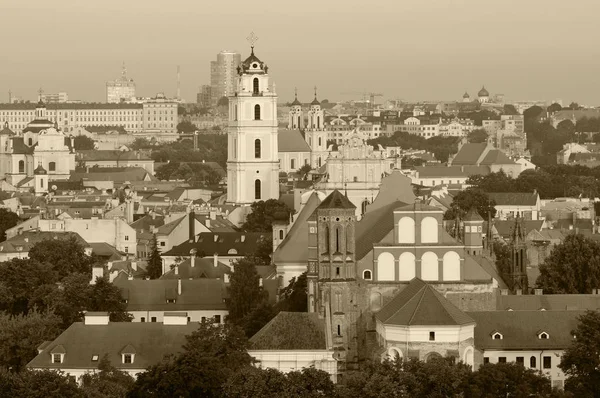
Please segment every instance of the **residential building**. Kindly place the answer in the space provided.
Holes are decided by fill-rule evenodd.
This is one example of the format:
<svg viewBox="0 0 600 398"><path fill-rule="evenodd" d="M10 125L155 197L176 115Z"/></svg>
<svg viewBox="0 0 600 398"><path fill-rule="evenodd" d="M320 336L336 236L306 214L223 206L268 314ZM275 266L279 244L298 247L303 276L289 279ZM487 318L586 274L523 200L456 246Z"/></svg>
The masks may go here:
<svg viewBox="0 0 600 398"><path fill-rule="evenodd" d="M494 148L487 143L466 143L459 147L458 153L451 157L448 162L451 166L488 166L493 173L501 170L509 176L516 178L522 171L522 166L518 163L506 156L503 151Z"/></svg>
<svg viewBox="0 0 600 398"><path fill-rule="evenodd" d="M143 372L150 366L159 364L167 355L175 355L183 351L183 346L186 342L186 337L198 329L197 322L188 322L185 312L166 313L162 322L109 322L109 313L86 312L84 322L75 322L51 342L47 341L38 347L38 355L26 365L29 370L54 370L61 371L79 381L84 374L98 372L98 361L106 355L112 366L134 377Z"/></svg>
<svg viewBox="0 0 600 398"><path fill-rule="evenodd" d="M116 150L82 150L77 152L76 157L83 167L119 168L122 167L143 167L149 174L154 174L154 161L147 153L142 151Z"/></svg>
<svg viewBox="0 0 600 398"><path fill-rule="evenodd" d="M465 184L468 178L474 175L486 175L490 173L490 166L486 165L469 165L441 166L415 166L414 171L407 173L413 183L423 186L429 186L434 187L440 185L444 185L457 184L461 185Z"/></svg>
<svg viewBox="0 0 600 398"><path fill-rule="evenodd" d="M135 100L136 96L136 87L135 82L131 79L127 78L127 71L123 62L123 65L121 75L119 78L113 81L108 81L106 84L106 103L114 103L131 102Z"/></svg>
<svg viewBox="0 0 600 398"><path fill-rule="evenodd" d="M258 200L279 199L279 174L277 106L277 95L270 85L270 79L267 65L255 56L253 47L251 54L240 66L236 93L231 93L229 101L228 151L227 170L227 202L240 205L244 204L248 205Z"/></svg>
<svg viewBox="0 0 600 398"><path fill-rule="evenodd" d="M210 108L212 105L211 100L212 102L212 86L208 85L202 85L198 94L197 95L197 101L198 105L202 108Z"/></svg>
<svg viewBox="0 0 600 398"><path fill-rule="evenodd" d="M127 312L133 316L132 322L164 322L170 313L186 314L186 322L199 322L212 319L214 323L223 323L228 313L225 301L226 292L223 280L202 278L196 279L131 279L122 275L116 278L112 283L121 290L122 296L127 305Z"/></svg>
<svg viewBox="0 0 600 398"><path fill-rule="evenodd" d="M571 120L575 126L580 119L586 118L588 119L593 118L600 118L600 109L596 108L587 109L573 110L566 109L555 112L550 118L551 122L554 127L557 127L560 122L564 120Z"/></svg>
<svg viewBox="0 0 600 398"><path fill-rule="evenodd" d="M505 192L498 193L492 192L488 193L489 198L495 202L496 217L502 220L511 219L519 216L527 220L539 220L541 215L541 201L539 195L535 189L533 193Z"/></svg>
<svg viewBox="0 0 600 398"><path fill-rule="evenodd" d="M35 230L36 231L22 231L11 237L7 237L7 240L0 242L0 263L6 261L16 258L24 259L29 257L29 252L34 245L45 240L53 240L57 239L66 240L74 239L84 247L86 254L91 255L92 253L92 247L78 234L74 232L51 232Z"/></svg>
<svg viewBox="0 0 600 398"><path fill-rule="evenodd" d="M66 92L61 92L57 93L52 93L54 94L46 93L41 93L38 97L38 101L40 101L46 103L65 103L69 101L68 98L68 93Z"/></svg>
<svg viewBox="0 0 600 398"><path fill-rule="evenodd" d="M211 77L210 93L211 97L211 106L216 106L220 98L233 96L238 89L238 80L236 71L241 63L241 55L236 52L224 50L217 54L217 58L216 61L211 61L210 67Z"/></svg>

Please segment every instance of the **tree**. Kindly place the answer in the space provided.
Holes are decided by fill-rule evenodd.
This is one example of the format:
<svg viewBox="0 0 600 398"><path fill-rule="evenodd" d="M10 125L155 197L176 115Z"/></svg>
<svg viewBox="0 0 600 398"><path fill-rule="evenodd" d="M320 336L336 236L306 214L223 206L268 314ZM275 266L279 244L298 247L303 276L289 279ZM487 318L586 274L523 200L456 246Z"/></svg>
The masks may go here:
<svg viewBox="0 0 600 398"><path fill-rule="evenodd" d="M584 315L580 316L576 329L571 333L577 337L573 339L571 344L565 351L562 357L559 367L565 374L568 378L566 382L565 389L578 397L596 397L600 395L600 357L598 354L600 351L600 312L596 311L587 311Z"/></svg>
<svg viewBox="0 0 600 398"><path fill-rule="evenodd" d="M0 264L0 310L4 310L13 315L22 314L26 314L30 306L30 301L34 296L37 289L46 284L52 284L58 281L57 275L50 264L30 259L13 259Z"/></svg>
<svg viewBox="0 0 600 398"><path fill-rule="evenodd" d="M306 312L308 303L307 294L307 273L303 272L298 278L294 277L290 280L288 286L281 289L279 296L280 299L277 304L277 309L281 311L292 312Z"/></svg>
<svg viewBox="0 0 600 398"><path fill-rule="evenodd" d="M483 129L475 129L469 133L467 137L468 142L471 143L486 143L489 137L487 132Z"/></svg>
<svg viewBox="0 0 600 398"><path fill-rule="evenodd" d="M489 363L481 366L477 371L472 373L468 379L464 394L465 398L487 398L520 397L567 397L564 393L558 390L553 390L550 379L543 374L536 370L527 368L522 365L514 363L499 363L493 364Z"/></svg>
<svg viewBox="0 0 600 398"><path fill-rule="evenodd" d="M151 245L151 252L150 256L148 260L147 272L148 276L152 279L156 279L163 275L163 264L161 256L158 248L156 234L153 234Z"/></svg>
<svg viewBox="0 0 600 398"><path fill-rule="evenodd" d="M35 244L28 253L31 260L50 263L59 276L63 277L72 273L91 273L91 268L96 260L95 258L86 254L83 246L79 243L75 237L71 237L68 239L46 239Z"/></svg>
<svg viewBox="0 0 600 398"><path fill-rule="evenodd" d="M16 397L39 398L55 397L68 398L83 398L85 397L75 381L71 379L59 371L53 370L33 371L27 370L19 373L0 371L0 386L2 386L0 393L0 397Z"/></svg>
<svg viewBox="0 0 600 398"><path fill-rule="evenodd" d="M59 335L61 331L60 327L61 319L52 313L44 313L34 310L25 315L10 315L7 313L0 312L0 370L2 368L18 372L24 369L25 365L37 355L37 347L45 341L51 341Z"/></svg>
<svg viewBox="0 0 600 398"><path fill-rule="evenodd" d="M242 324L243 319L266 300L267 294L259 283L260 278L258 274L254 263L244 258L237 260L234 264L234 272L230 275L229 300L227 303L229 313L227 320L238 325Z"/></svg>
<svg viewBox="0 0 600 398"><path fill-rule="evenodd" d="M177 131L181 133L192 133L198 130L197 126L189 121L185 120L177 124Z"/></svg>
<svg viewBox="0 0 600 398"><path fill-rule="evenodd" d="M79 135L75 137L74 138L74 146L75 150L79 151L82 150L91 150L95 149L95 141L92 139L84 135Z"/></svg>
<svg viewBox="0 0 600 398"><path fill-rule="evenodd" d="M133 387L135 380L127 373L119 370L111 364L106 353L98 363L98 372L94 373L87 373L82 376L82 383L81 387L87 398L102 398L106 397L113 398L126 398L128 391Z"/></svg>
<svg viewBox="0 0 600 398"><path fill-rule="evenodd" d="M89 295L89 300L86 307L88 311L108 312L110 317L110 321L115 322L130 322L134 317L127 312L127 306L122 296L121 291L118 287L109 282L107 277L102 278L97 278L95 282L91 287Z"/></svg>
<svg viewBox="0 0 600 398"><path fill-rule="evenodd" d="M514 105L510 104L505 104L503 109L503 113L506 115L518 115L519 113L516 109Z"/></svg>
<svg viewBox="0 0 600 398"><path fill-rule="evenodd" d="M229 104L229 100L228 98L224 96L219 99L217 103L217 106L222 107L227 107Z"/></svg>
<svg viewBox="0 0 600 398"><path fill-rule="evenodd" d="M9 210L4 208L0 208L0 242L6 240L6 230L11 228L17 225L20 221L20 220L17 214Z"/></svg>
<svg viewBox="0 0 600 398"><path fill-rule="evenodd" d="M169 162L156 168L155 173L155 175L158 179L163 180L168 180L172 179L172 175L179 169L180 165L180 163L174 162Z"/></svg>
<svg viewBox="0 0 600 398"><path fill-rule="evenodd" d="M562 106L560 104L556 103L552 103L547 109L548 113L552 114L556 112L561 110L562 108Z"/></svg>
<svg viewBox="0 0 600 398"><path fill-rule="evenodd" d="M305 182L308 178L308 176L312 168L310 164L306 164L304 165L298 169L297 173L301 176L301 177Z"/></svg>
<svg viewBox="0 0 600 398"><path fill-rule="evenodd" d="M186 343L181 354L167 358L162 363L150 367L144 372L139 375L129 395L134 398L151 396L170 397L217 397L222 396L222 388L229 378L251 365L252 359L247 352L248 342L242 330L232 324L214 324L208 321L204 321L199 324L199 329L186 338Z"/></svg>
<svg viewBox="0 0 600 398"><path fill-rule="evenodd" d="M251 204L251 208L252 212L248 215L241 229L246 232L272 232L272 224L274 220L289 220L291 212L291 209L282 201L275 199L270 199L266 201L258 201Z"/></svg>
<svg viewBox="0 0 600 398"><path fill-rule="evenodd" d="M542 289L549 294L588 294L600 285L600 244L594 240L587 238L580 234L570 234L559 244L555 246L540 268L540 273L535 286Z"/></svg>
<svg viewBox="0 0 600 398"><path fill-rule="evenodd" d="M457 217L461 218L472 208L476 208L478 213L484 220L488 220L488 214L490 214L493 219L496 213L495 204L483 190L476 188L469 188L460 192L454 197L450 208L444 215L444 219L449 220L455 219Z"/></svg>
<svg viewBox="0 0 600 398"><path fill-rule="evenodd" d="M576 102L571 102L569 106L566 108L564 109L574 110L578 110L583 108Z"/></svg>
<svg viewBox="0 0 600 398"><path fill-rule="evenodd" d="M141 137L134 139L134 141L128 146L133 150L148 149L153 147L153 143L149 140L145 138Z"/></svg>

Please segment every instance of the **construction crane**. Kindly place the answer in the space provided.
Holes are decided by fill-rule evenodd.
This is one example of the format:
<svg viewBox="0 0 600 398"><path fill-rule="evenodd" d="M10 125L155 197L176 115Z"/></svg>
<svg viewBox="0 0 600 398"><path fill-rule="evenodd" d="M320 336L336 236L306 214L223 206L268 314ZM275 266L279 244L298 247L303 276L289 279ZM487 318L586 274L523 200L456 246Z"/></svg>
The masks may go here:
<svg viewBox="0 0 600 398"><path fill-rule="evenodd" d="M383 95L384 94L371 92L364 91L362 92L344 92L340 94L345 95L362 95L363 97L363 102L367 102L367 98L369 98L368 105L369 103L369 108L373 108L375 104L375 97L383 97Z"/></svg>

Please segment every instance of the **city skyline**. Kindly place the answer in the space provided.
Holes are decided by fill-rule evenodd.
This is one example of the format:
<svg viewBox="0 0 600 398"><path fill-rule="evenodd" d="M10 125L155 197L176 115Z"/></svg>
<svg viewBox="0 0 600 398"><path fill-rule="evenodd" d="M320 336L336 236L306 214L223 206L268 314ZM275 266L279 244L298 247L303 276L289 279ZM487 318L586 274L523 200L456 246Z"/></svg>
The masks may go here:
<svg viewBox="0 0 600 398"><path fill-rule="evenodd" d="M98 5L81 4L70 0L60 0L51 4L37 0L24 4L11 0L3 6L2 31L12 39L5 41L4 53L8 54L0 71L0 101L7 102L9 89L18 97L34 101L41 86L47 94L66 90L70 99L101 102L105 100L105 83L119 76L122 62L126 63L129 76L135 80L140 96L154 96L158 91L174 97L177 89L176 66L181 65L182 98L193 103L200 85L210 83L210 61L224 49L240 52L243 59L249 55L249 45L245 39L252 30L257 34L256 55L268 63L281 102L292 102L296 86L300 101L311 102L314 85L318 86L320 99L359 99L361 95L345 95L341 93L369 91L384 93L386 99L425 100L459 100L466 89L473 99L483 84L492 94L501 93L511 100L552 100L556 98L591 105L600 105L600 83L593 78L600 64L599 49L594 44L600 36L594 28L596 10L600 12L600 4L587 0L578 1L579 7L553 0L528 2L507 1L501 4L485 4L472 0L450 0L432 10L430 5L413 2L409 5L391 1L356 8L347 2L331 1L324 4L309 0L298 9L274 2L211 4L210 10L196 2L184 0L173 2L170 9L164 9L164 3L153 1L123 3L110 0ZM67 15L69 24L57 24L44 29L23 29L26 21L36 27Z"/></svg>

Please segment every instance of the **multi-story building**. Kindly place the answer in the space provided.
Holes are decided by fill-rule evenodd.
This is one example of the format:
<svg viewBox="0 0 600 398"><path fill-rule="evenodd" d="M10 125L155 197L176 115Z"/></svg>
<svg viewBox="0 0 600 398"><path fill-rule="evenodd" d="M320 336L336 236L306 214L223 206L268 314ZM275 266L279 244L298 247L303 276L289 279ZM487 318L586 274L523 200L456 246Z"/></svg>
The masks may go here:
<svg viewBox="0 0 600 398"><path fill-rule="evenodd" d="M47 103L64 103L68 102L68 96L67 92L60 92L58 93L44 93L40 94L38 100Z"/></svg>
<svg viewBox="0 0 600 398"><path fill-rule="evenodd" d="M108 81L106 84L106 93L107 103L114 103L129 102L134 100L136 96L136 87L135 82L131 79L127 79L127 71L124 64L123 65L121 77L113 81Z"/></svg>
<svg viewBox="0 0 600 398"><path fill-rule="evenodd" d="M73 132L76 128L96 126L109 127L121 127L130 133L166 133L175 134L178 121L177 108L177 103L165 98L158 97L141 103L56 103L46 108L45 104L39 104L45 114L45 118L55 122L58 128L64 132ZM19 132L26 128L36 117L36 104L28 103L16 103L12 104L0 104L0 122L8 124L12 131Z"/></svg>
<svg viewBox="0 0 600 398"><path fill-rule="evenodd" d="M207 108L211 106L212 87L209 85L202 85L198 94L197 95L197 102L201 108Z"/></svg>
<svg viewBox="0 0 600 398"><path fill-rule="evenodd" d="M215 106L221 97L228 97L234 94L237 88L237 69L241 62L241 55L236 52L224 50L217 54L217 61L211 61L211 105Z"/></svg>

